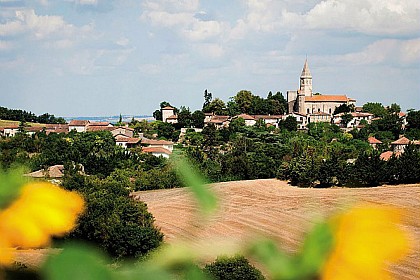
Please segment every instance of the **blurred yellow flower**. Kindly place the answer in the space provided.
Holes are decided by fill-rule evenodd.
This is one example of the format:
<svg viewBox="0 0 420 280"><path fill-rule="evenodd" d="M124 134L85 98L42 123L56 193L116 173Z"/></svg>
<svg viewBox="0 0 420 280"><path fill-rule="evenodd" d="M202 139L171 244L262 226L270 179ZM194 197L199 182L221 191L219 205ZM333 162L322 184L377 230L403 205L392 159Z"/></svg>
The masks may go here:
<svg viewBox="0 0 420 280"><path fill-rule="evenodd" d="M75 225L78 215L80 215L84 207L84 202L81 196L76 193L67 191L50 183L44 182L34 182L26 184L22 187L20 195L14 202L5 209L0 212L0 265L9 264L12 260L14 248L35 248L47 245L53 235L58 236L62 235L70 231Z"/></svg>
<svg viewBox="0 0 420 280"><path fill-rule="evenodd" d="M359 205L340 215L333 218L331 222L334 233L334 248L322 272L322 279L328 280L335 279L345 280L356 279L392 279L385 267L391 262L394 262L400 259L408 252L409 244L408 239L404 231L399 227L401 211L392 207L365 205Z"/></svg>

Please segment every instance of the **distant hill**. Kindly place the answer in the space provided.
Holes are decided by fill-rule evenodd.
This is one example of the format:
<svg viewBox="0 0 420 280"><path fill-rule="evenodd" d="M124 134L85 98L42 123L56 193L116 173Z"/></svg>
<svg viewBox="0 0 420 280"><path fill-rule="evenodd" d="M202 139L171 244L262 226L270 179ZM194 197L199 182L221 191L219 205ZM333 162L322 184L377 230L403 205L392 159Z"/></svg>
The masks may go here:
<svg viewBox="0 0 420 280"><path fill-rule="evenodd" d="M67 123L68 122L72 120L87 120L95 122L104 122L117 123L119 120L119 115L115 116L86 116L64 117ZM136 120L145 120L143 119L150 121L150 120L154 120L153 116L143 115L138 115L132 116L134 115L122 115L122 118L123 122L130 122L134 116L135 121Z"/></svg>

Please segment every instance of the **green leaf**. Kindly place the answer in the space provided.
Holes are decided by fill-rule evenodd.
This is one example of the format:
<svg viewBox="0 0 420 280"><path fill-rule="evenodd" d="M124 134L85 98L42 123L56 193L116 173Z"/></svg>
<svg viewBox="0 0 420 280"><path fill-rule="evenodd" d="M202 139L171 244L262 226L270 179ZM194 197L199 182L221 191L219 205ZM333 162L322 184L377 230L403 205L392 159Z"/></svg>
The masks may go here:
<svg viewBox="0 0 420 280"><path fill-rule="evenodd" d="M0 209L6 208L14 199L18 197L21 187L29 180L23 177L23 167L18 169L13 170L6 172L0 171Z"/></svg>
<svg viewBox="0 0 420 280"><path fill-rule="evenodd" d="M278 249L274 241L268 239L258 241L249 248L249 252L252 257L262 263L266 268L271 276L270 279L295 279L296 271L296 266L291 257L286 254Z"/></svg>
<svg viewBox="0 0 420 280"><path fill-rule="evenodd" d="M209 214L215 210L217 206L217 199L214 193L210 191L206 185L206 181L197 169L183 157L180 155L174 155L174 162L176 169L178 175L188 188L189 187L197 201L202 212L206 214Z"/></svg>
<svg viewBox="0 0 420 280"><path fill-rule="evenodd" d="M103 255L90 246L77 244L72 244L64 247L62 252L57 255L51 255L47 260L42 269L43 274L45 275L45 279L50 280L72 280L76 279L81 280L102 279L100 280L117 279L107 266L106 267L107 262Z"/></svg>
<svg viewBox="0 0 420 280"><path fill-rule="evenodd" d="M325 223L321 223L315 224L314 228L309 232L305 239L301 252L298 257L298 261L300 269L298 270L304 274L309 275L313 275L319 273L327 259L333 247L333 233L330 225L324 222Z"/></svg>

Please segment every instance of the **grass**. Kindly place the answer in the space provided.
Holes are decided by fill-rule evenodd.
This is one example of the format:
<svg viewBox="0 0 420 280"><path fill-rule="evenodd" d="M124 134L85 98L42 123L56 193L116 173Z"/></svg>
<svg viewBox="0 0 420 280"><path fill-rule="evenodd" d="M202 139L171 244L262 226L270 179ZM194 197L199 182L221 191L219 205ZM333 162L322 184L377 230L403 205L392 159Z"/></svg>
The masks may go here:
<svg viewBox="0 0 420 280"><path fill-rule="evenodd" d="M4 120L0 120L0 127L15 126L19 126L20 121ZM36 127L40 127L45 126L45 124L37 123L27 122L26 124L27 126Z"/></svg>

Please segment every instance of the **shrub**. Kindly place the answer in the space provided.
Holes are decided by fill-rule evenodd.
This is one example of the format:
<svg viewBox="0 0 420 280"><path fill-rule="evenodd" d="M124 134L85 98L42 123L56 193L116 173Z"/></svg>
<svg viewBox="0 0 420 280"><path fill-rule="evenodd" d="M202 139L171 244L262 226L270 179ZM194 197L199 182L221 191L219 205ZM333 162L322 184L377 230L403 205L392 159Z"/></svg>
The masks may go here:
<svg viewBox="0 0 420 280"><path fill-rule="evenodd" d="M256 280L265 279L261 272L249 263L245 257L239 255L232 257L218 257L215 262L212 263L205 266L204 271L208 274L215 279L225 279L236 280L234 279L243 280Z"/></svg>

